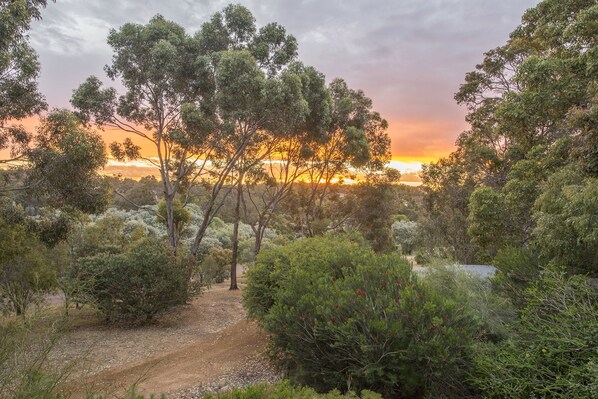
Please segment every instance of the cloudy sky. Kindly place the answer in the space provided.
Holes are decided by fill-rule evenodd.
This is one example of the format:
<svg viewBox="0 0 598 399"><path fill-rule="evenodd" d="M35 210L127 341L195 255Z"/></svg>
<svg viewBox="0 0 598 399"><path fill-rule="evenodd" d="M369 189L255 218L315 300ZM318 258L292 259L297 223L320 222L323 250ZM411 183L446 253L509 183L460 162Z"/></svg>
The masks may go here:
<svg viewBox="0 0 598 399"><path fill-rule="evenodd" d="M458 134L467 128L464 118L465 110L455 104L453 97L465 75L480 62L485 51L503 44L525 10L537 4L537 0L241 0L253 13L259 26L274 21L282 25L299 40L299 59L321 71L329 78L342 77L354 88L361 88L374 102L374 107L389 121L394 159L407 163L432 161L449 153ZM209 0L58 0L43 11L43 20L32 24L31 41L40 56L42 67L40 86L51 107L66 107L73 89L89 75L104 77L103 66L110 61L111 51L106 42L108 31L127 22L146 23L154 15L159 13L185 27L193 34L210 15L226 6L230 1Z"/></svg>

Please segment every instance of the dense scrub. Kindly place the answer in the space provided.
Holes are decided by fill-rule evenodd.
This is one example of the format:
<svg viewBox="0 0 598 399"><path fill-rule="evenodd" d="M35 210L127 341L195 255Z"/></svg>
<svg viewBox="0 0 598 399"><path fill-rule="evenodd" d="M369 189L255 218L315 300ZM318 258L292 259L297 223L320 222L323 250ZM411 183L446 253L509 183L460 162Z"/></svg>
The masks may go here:
<svg viewBox="0 0 598 399"><path fill-rule="evenodd" d="M598 339L598 291L589 285L587 280L582 276L568 277L560 270L547 270L539 281L531 285L524 293L525 304L517 321L512 324L515 336L496 345L487 345L477 358L473 380L485 397L494 398L535 397L558 398L583 398L598 397L598 350L596 346Z"/></svg>
<svg viewBox="0 0 598 399"><path fill-rule="evenodd" d="M369 389L380 393L385 397L413 397L445 395L456 397L469 393L465 383L467 370L473 363L474 337L480 333L480 324L464 306L453 298L441 295L422 282L412 273L408 264L399 257L375 255L370 249L343 236L325 236L303 240L263 253L249 272L245 300L248 311L271 335L271 348L274 362L287 371L291 380L312 386L322 393L330 390Z"/></svg>

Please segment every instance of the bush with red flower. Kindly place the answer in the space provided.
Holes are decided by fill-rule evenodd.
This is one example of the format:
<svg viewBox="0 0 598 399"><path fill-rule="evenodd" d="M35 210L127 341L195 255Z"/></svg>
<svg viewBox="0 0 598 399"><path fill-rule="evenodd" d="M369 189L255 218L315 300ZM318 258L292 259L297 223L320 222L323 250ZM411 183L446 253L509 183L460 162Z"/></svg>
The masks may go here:
<svg viewBox="0 0 598 399"><path fill-rule="evenodd" d="M245 304L251 314L270 335L272 359L295 381L313 387L322 392L337 388L343 391L368 389L380 393L385 397L419 397L441 393L445 397L460 397L469 393L465 383L467 370L472 363L474 341L479 325L457 302L438 295L417 279L404 259L397 256L376 254L367 247L344 236L324 236L307 239L260 254L254 267L249 273Z"/></svg>

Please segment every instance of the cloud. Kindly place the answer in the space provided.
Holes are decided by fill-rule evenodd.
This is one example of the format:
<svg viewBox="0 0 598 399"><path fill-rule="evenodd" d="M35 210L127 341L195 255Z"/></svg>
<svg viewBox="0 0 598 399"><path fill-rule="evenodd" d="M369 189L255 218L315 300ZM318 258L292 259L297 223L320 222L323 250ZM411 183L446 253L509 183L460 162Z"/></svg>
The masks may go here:
<svg viewBox="0 0 598 399"><path fill-rule="evenodd" d="M330 78L342 77L353 87L362 89L373 99L375 108L390 120L395 154L426 159L447 154L458 134L464 129L463 110L456 106L452 98L467 71L471 70L482 60L483 52L505 43L524 11L540 0L397 0L389 1L353 0L333 1L311 0L241 0L255 15L259 26L275 20L298 38L301 61L318 69ZM158 13L182 25L190 32L195 32L210 15L226 6L228 0L175 0L166 2L161 0L61 0L50 4L43 13L43 20L34 24L31 35L33 45L40 54L42 73L40 85L51 105L66 106L72 90L90 74L101 74L103 65L110 62L111 52L105 40L110 28L117 28L127 22L144 23Z"/></svg>

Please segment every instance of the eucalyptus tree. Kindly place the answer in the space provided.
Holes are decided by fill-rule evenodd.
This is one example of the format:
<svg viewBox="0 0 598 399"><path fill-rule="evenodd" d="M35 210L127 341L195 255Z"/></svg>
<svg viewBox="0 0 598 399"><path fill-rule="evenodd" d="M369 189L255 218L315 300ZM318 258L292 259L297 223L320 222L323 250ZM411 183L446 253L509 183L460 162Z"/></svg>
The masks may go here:
<svg viewBox="0 0 598 399"><path fill-rule="evenodd" d="M304 101L297 86L297 79L286 73L280 73L281 69L297 56L297 44L293 35L287 35L285 29L276 23L270 23L257 31L254 18L245 7L238 5L229 5L221 13L217 13L203 26L196 36L202 49L211 57L214 66L217 91L216 98L219 119L227 132L226 138L218 143L216 162L221 163L223 172L213 186L211 198L204 210L204 217L193 243L192 252L196 253L209 224L218 211L223 202L216 204L216 199L226 180L233 171L235 176L222 198L237 186L237 193L235 215L236 220L233 236L233 254L231 288L235 288L238 225L240 220L240 205L245 173L264 159L273 147L273 142L268 140L283 126L293 126L294 120L303 118Z"/></svg>
<svg viewBox="0 0 598 399"><path fill-rule="evenodd" d="M324 75L312 67L305 66L300 63L295 63L289 66L287 72L292 73L300 78L302 95L306 102L305 116L294 125L286 124L277 131L275 136L268 139L274 145L262 162L249 170L249 183L242 198L246 216L251 222L251 226L255 235L254 254L259 253L265 233L277 211L279 203L289 195L297 182L307 178L314 167L314 163L310 162L316 147L326 140L326 132L330 124L331 100L325 81Z"/></svg>
<svg viewBox="0 0 598 399"><path fill-rule="evenodd" d="M329 189L334 180L355 174L355 170L370 171L382 170L390 159L390 139L387 132L388 124L386 120L381 117L379 113L372 110L372 100L365 95L363 91L350 89L344 80L337 78L330 83L328 89L331 100L330 107L330 121L326 129L323 139L315 142L310 159L312 167L309 171L308 178L310 186L307 200L304 206L304 221L305 233L310 236L314 234L312 222L322 217L324 200Z"/></svg>
<svg viewBox="0 0 598 399"><path fill-rule="evenodd" d="M276 24L266 25L258 31L250 11L239 5L229 5L224 10L213 15L194 36L188 35L182 27L157 15L147 25L128 24L110 32L108 42L114 49L113 63L105 68L111 79L120 79L126 91L120 97L114 88L103 88L99 78L91 77L74 92L72 102L84 120L106 127L114 127L151 143L153 156L144 155L138 146L129 138L111 145L113 155L118 158L142 158L158 168L163 188L163 198L165 202L165 222L171 245L177 246L180 239L174 220L174 205L176 196L181 195L183 205L188 204L191 187L201 181L212 186L210 197L203 206L204 217L193 242L192 253L196 253L208 227L232 187L231 172L257 131L263 128L266 114L257 112L258 108L273 110L271 106L264 108L264 96L269 77L296 55L296 40Z"/></svg>
<svg viewBox="0 0 598 399"><path fill-rule="evenodd" d="M445 242L454 242L454 251L461 260L466 260L458 253L471 255L476 250L478 255L491 257L496 251L509 246L545 246L538 237L546 240L551 235L535 234L536 229L546 227L537 216L543 193L550 184L552 175L572 164L579 173L588 177L587 184L598 175L598 99L596 87L598 72L595 61L598 55L598 27L596 20L598 5L594 0L567 1L543 0L524 14L521 23L511 34L506 44L485 54L482 62L465 77L465 81L455 96L458 103L467 106L469 112L466 118L472 127L458 138L456 151L448 157L423 169L423 180L428 192L427 199L436 231L448 237ZM494 212L501 207L505 210L502 214ZM543 209L542 214L551 214Z"/></svg>
<svg viewBox="0 0 598 399"><path fill-rule="evenodd" d="M88 123L95 122L98 126L117 128L130 135L136 136L152 144L155 157L143 155L139 147L128 137L121 143L111 143L112 154L118 159L142 158L158 168L163 188L163 198L166 204L165 222L171 246L177 246L179 238L175 224L173 207L174 200L184 181L203 167L209 154L209 142L216 123L209 105L214 89L208 76L210 72L206 60L200 56L198 47L182 27L157 15L146 25L126 24L119 29L109 31L108 42L114 50L112 64L105 67L107 75L113 79L119 78L126 92L119 97L115 88L105 88L97 77L91 76L74 91L71 101L81 118ZM194 120L194 129L186 129L186 120Z"/></svg>
<svg viewBox="0 0 598 399"><path fill-rule="evenodd" d="M32 138L31 132L26 132L25 127L8 122L18 120L35 115L46 109L44 98L38 89L37 79L40 67L36 53L30 45L26 33L30 26L31 20L41 20L41 9L47 5L47 0L0 0L0 150L8 149L9 157L5 159L0 159L0 163L6 163L21 159L24 155Z"/></svg>

